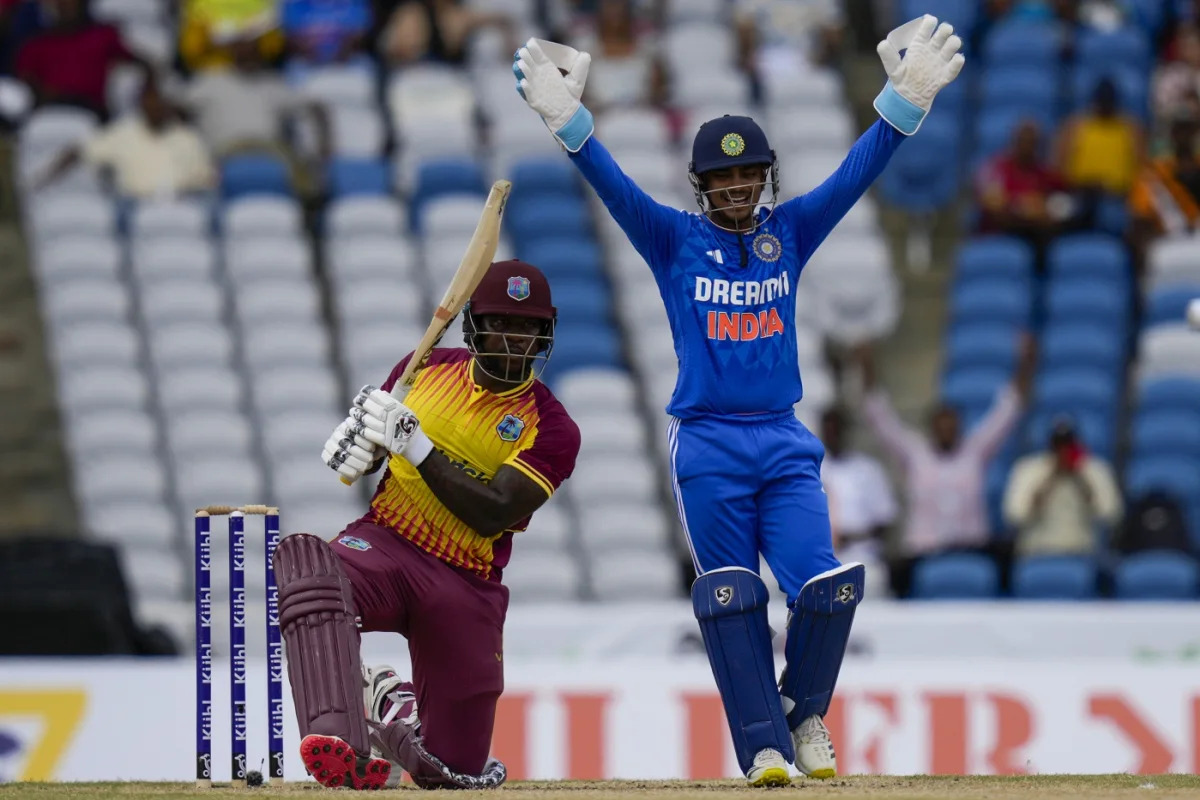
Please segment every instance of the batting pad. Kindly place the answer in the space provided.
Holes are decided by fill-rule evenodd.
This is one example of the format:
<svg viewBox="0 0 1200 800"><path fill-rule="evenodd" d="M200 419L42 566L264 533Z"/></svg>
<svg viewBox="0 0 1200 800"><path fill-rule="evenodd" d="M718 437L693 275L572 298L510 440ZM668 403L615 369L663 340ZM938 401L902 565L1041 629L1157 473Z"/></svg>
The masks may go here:
<svg viewBox="0 0 1200 800"><path fill-rule="evenodd" d="M727 567L702 574L692 585L692 600L716 683L723 702L740 768L746 774L759 750L770 747L780 751L789 762L794 760L793 748L774 674L774 664L767 610L769 595L766 585L756 573L741 567Z"/></svg>
<svg viewBox="0 0 1200 800"><path fill-rule="evenodd" d="M828 709L847 645L855 610L862 598L864 590L865 568L861 563L853 562L815 576L804 584L798 596L789 619L785 651L787 661L780 684L789 729L795 729L805 719L814 714L824 716Z"/></svg>

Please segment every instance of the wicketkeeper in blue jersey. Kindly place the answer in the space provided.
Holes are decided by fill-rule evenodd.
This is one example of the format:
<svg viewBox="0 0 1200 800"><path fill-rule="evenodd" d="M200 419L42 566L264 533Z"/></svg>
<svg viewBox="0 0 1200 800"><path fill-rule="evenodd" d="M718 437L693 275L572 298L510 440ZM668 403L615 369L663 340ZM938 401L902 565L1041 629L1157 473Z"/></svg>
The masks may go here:
<svg viewBox="0 0 1200 800"><path fill-rule="evenodd" d="M807 194L778 205L779 184L776 157L760 127L749 117L726 116L703 123L695 137L689 174L701 213L691 213L659 205L624 174L593 133L593 116L580 102L591 57L554 43L531 40L516 53L513 67L519 93L542 118L651 269L666 307L681 370L668 410L671 463L679 513L699 576L692 587L693 604L729 723L739 764L752 786L789 784L789 761L809 777L834 777L836 758L824 720L841 665L855 608L863 595L864 566L839 563L833 553L827 502L820 479L823 444L795 418L794 405L803 396L796 347L794 295L801 270L825 237L878 176L904 138L917 132L937 93L957 76L965 62L951 26L926 15L895 30L877 48L890 79L874 103L881 118L859 139L835 174ZM776 683L767 613L768 591L758 572L760 552L780 583L789 604L785 669Z"/></svg>

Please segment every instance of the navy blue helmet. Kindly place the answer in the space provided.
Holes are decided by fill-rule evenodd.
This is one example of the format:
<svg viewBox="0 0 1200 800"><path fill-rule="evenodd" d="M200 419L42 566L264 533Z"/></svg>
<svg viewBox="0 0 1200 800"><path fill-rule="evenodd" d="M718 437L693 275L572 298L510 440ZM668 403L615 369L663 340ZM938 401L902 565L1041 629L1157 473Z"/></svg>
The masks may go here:
<svg viewBox="0 0 1200 800"><path fill-rule="evenodd" d="M771 185L772 193L769 205L772 211L779 195L779 179L775 152L770 148L766 134L752 118L744 116L725 115L705 122L701 125L693 141L692 158L689 164L689 178L702 213L708 211L704 188L701 182L701 176L708 171L736 166L761 164L768 168L765 184Z"/></svg>

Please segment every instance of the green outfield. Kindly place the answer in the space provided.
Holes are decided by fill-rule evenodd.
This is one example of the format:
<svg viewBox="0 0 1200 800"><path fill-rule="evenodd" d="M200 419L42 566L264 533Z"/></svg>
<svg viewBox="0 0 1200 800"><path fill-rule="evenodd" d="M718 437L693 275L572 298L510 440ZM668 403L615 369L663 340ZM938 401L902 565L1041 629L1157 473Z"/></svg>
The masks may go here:
<svg viewBox="0 0 1200 800"><path fill-rule="evenodd" d="M766 791L774 796L794 793L808 797L834 797L850 800L889 798L900 800L940 800L947 798L1002 800L1009 798L1161 798L1194 798L1200 796L1200 777L1188 775L1137 776L1112 774L1107 776L933 777L902 777L856 776L827 781L797 780L790 789L755 790L733 781L707 782L660 781L597 781L515 782L498 791L505 800L608 800L619 798L644 797L665 800L695 797L714 800ZM228 787L200 790L183 783L28 783L0 785L0 798L26 798L44 800L121 797L169 800L223 796L240 796L247 792L256 794L318 797L345 790L326 790L312 783L294 783L283 786L233 790ZM475 795L497 797L494 792L454 792L454 799ZM387 793L420 791L408 786Z"/></svg>

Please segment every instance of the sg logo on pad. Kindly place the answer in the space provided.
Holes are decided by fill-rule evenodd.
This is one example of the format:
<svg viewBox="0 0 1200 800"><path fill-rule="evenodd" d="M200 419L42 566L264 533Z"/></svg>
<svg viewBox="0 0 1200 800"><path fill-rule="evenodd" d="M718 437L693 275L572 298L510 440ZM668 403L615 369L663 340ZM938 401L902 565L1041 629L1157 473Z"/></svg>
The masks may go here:
<svg viewBox="0 0 1200 800"><path fill-rule="evenodd" d="M732 586L721 586L716 588L714 593L717 601L721 606L727 606L732 600L734 593Z"/></svg>
<svg viewBox="0 0 1200 800"><path fill-rule="evenodd" d="M855 585L851 582L838 586L836 596L838 602L845 604L854 601L855 597Z"/></svg>

